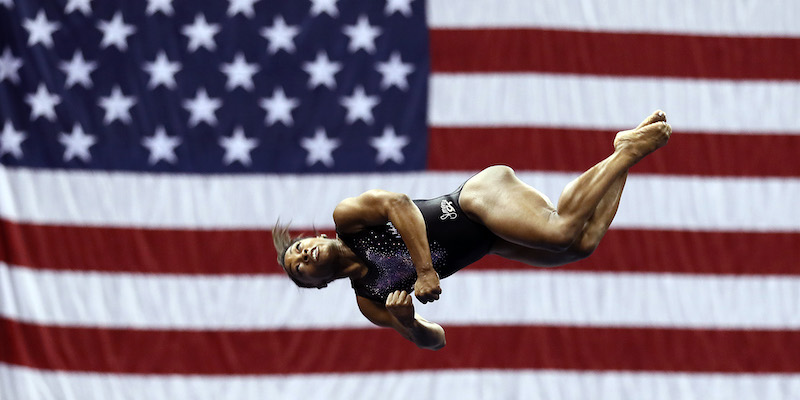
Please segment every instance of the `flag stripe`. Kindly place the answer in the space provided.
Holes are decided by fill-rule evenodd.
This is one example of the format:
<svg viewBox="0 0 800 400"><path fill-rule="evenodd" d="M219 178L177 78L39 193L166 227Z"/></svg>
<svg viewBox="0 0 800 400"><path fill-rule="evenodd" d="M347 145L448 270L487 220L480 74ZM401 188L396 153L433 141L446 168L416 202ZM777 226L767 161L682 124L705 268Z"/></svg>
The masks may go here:
<svg viewBox="0 0 800 400"><path fill-rule="evenodd" d="M0 262L38 269L175 274L284 274L276 263L277 253L273 246L271 232L264 230L173 230L37 225L0 220L0 228L5 235L4 246L0 246ZM601 245L592 256L582 261L560 267L569 270L651 272L665 272L709 274L799 275L796 261L800 256L800 233L668 231L613 229L606 234ZM520 263L489 256L469 266L469 270L512 269L516 270L536 268ZM292 231L292 236L313 235L314 231ZM331 237L336 233L331 230L318 230ZM673 251L676 247L684 249L679 255ZM628 245L635 242L639 244L632 248Z"/></svg>
<svg viewBox="0 0 800 400"><path fill-rule="evenodd" d="M0 215L4 220L38 224L183 229L269 229L278 219L291 220L296 227L332 229L331 214L339 200L378 188L409 194L413 198L430 198L455 190L475 172L439 172L435 173L316 175L289 177L272 175L210 176L83 172L3 168L0 173ZM631 229L800 232L800 211L793 200L800 197L800 178L727 178L649 175L631 175L628 180L622 202L613 227ZM556 201L561 190L578 174L522 171L517 176ZM770 213L753 213L760 209L769 209ZM326 195L309 195L309 191Z"/></svg>
<svg viewBox="0 0 800 400"><path fill-rule="evenodd" d="M0 99L5 110L0 154L0 399L112 398L193 399L409 397L606 399L776 399L800 397L800 210L800 168L795 157L800 141L800 3L792 0L715 2L610 0L602 4L578 0L507 0L499 7L493 0L435 1L359 2L220 3L138 4L0 5L0 15L13 39L0 49ZM521 178L557 203L560 192L579 174L611 153L614 133L634 126L655 109L665 109L675 133L669 146L632 168L612 229L591 258L556 269L537 268L490 255L442 282L442 300L414 308L446 329L449 343L441 352L421 351L395 332L372 325L359 311L346 278L321 291L297 288L276 265L270 230L279 218L298 231L333 233L332 211L340 200L378 187L425 199L450 192L489 163L511 164Z"/></svg>
<svg viewBox="0 0 800 400"><path fill-rule="evenodd" d="M582 326L638 326L720 328L800 329L800 277L691 275L577 272L554 270L547 273L515 271L462 272L443 281L443 300L421 307L419 311L432 320L445 324L474 325L497 324L548 324ZM359 314L349 282L337 282L324 291L301 290L282 275L248 276L181 276L42 271L0 264L0 315L17 320L44 324L147 329L264 329L346 327L371 327L370 323ZM527 293L522 301L503 295L514 290Z"/></svg>
<svg viewBox="0 0 800 400"><path fill-rule="evenodd" d="M0 319L0 334L9 346L0 349L0 361L39 369L136 374L250 375L257 374L333 373L433 369L524 369L660 371L750 373L798 373L800 368L793 357L785 357L787 350L800 348L800 331L707 330L598 328L547 326L447 327L448 345L438 352L410 348L406 340L388 329L377 330L231 331L150 331L41 326ZM142 348L159 349L159 359L153 359L151 353ZM630 349L647 349L648 357ZM223 343L223 346L207 346L208 343ZM231 358L233 354L245 354L249 356ZM358 357L367 350L370 357Z"/></svg>
<svg viewBox="0 0 800 400"><path fill-rule="evenodd" d="M509 370L487 370L399 371L368 373L243 376L129 375L125 374L81 373L37 370L0 363L0 386L7 387L14 400L119 400L135 398L146 398L152 400L218 400L222 392L227 397L243 400L298 398L307 399L330 398L380 398L384 400L405 400L418 394L420 386L427 387L426 396L432 398L457 398L461 400L501 399L622 400L645 398L652 400L727 400L733 398L740 400L794 400L800 389L800 376L793 374L732 374L637 372L619 371ZM55 387L60 390L49 391L41 389Z"/></svg>
<svg viewBox="0 0 800 400"><path fill-rule="evenodd" d="M428 162L431 170L476 170L492 164L507 164L521 170L536 170L582 172L592 166L593 160L601 160L608 155L617 131L579 129L491 127L435 127L430 130ZM772 176L795 177L800 176L800 163L796 162L796 149L800 147L800 135L770 135L708 134L684 132L677 132L670 140L668 150L659 151L647 157L631 170L636 173L719 176ZM512 153L511 149L531 149ZM570 148L568 154L563 154L563 148ZM769 157L755 156L769 153Z"/></svg>
<svg viewBox="0 0 800 400"><path fill-rule="evenodd" d="M431 55L431 68L433 72L538 72L622 76L641 76L735 79L800 80L800 72L794 65L800 64L800 38L725 37L573 31L538 29L441 29L430 31Z"/></svg>
<svg viewBox="0 0 800 400"><path fill-rule="evenodd" d="M800 13L800 7L797 2L789 0L778 0L756 6L747 2L698 2L690 0L681 0L666 2L651 0L638 1L614 0L595 5L578 0L561 1L551 0L532 2L525 0L506 0L501 8L491 0L462 0L456 8L447 0L427 0L427 23L433 28L453 28L538 27L595 31L660 32L738 36L800 36L800 29L794 17Z"/></svg>
<svg viewBox="0 0 800 400"><path fill-rule="evenodd" d="M771 133L800 134L800 112L800 81L737 81L665 78L660 79L607 77L534 73L505 74L493 73L448 74L440 73L431 76L429 118L432 126L475 127L512 126L520 127L529 126L598 129L630 129L656 109L664 109L675 131L744 133L748 134Z"/></svg>

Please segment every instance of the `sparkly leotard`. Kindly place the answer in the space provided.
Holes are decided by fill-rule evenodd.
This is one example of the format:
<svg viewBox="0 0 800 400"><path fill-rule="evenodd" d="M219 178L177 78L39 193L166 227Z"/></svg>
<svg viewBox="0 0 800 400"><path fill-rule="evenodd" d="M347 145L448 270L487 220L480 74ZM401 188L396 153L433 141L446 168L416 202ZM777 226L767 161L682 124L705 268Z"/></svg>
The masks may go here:
<svg viewBox="0 0 800 400"><path fill-rule="evenodd" d="M460 208L458 201L462 187L452 193L428 200L413 200L424 216L433 266L440 278L444 278L479 259L488 253L496 237L486 227L469 219ZM338 234L339 238L359 257L364 261L368 268L368 274L351 282L357 295L383 302L394 290L404 290L410 293L416 280L416 271L407 248L401 237L392 223L388 221L385 225L370 227L353 234Z"/></svg>

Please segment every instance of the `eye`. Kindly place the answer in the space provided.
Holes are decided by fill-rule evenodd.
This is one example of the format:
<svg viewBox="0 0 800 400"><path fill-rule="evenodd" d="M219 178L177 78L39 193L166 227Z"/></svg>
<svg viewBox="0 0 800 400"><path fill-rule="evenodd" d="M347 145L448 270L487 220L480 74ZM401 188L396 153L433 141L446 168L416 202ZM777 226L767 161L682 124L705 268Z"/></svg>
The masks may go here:
<svg viewBox="0 0 800 400"><path fill-rule="evenodd" d="M297 244L295 246L296 249L299 253L300 249L300 242L297 242Z"/></svg>

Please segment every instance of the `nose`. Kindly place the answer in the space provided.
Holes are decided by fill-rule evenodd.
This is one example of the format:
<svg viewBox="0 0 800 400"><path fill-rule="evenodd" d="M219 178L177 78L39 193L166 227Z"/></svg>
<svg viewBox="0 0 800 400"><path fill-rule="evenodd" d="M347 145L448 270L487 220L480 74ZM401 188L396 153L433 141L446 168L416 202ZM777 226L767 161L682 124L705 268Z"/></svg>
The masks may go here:
<svg viewBox="0 0 800 400"><path fill-rule="evenodd" d="M309 250L307 249L303 249L303 254L302 252L303 260L307 262L309 258Z"/></svg>

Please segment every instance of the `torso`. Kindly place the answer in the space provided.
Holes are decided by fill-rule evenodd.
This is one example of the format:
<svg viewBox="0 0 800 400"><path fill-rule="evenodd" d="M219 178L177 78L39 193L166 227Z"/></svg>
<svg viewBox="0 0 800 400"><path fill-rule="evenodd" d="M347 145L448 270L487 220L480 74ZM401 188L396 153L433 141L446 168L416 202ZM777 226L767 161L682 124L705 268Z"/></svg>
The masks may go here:
<svg viewBox="0 0 800 400"><path fill-rule="evenodd" d="M489 252L496 238L486 227L468 218L459 205L458 200L461 188L452 193L429 200L413 200L424 216L433 266L441 278L445 278L481 258ZM395 290L404 290L410 293L416 280L416 271L405 244L390 221L384 225L369 227L353 234L339 234L339 238L364 262L369 271L364 277L352 281L353 287L358 295L382 302Z"/></svg>

